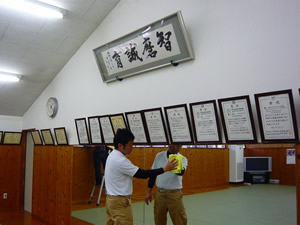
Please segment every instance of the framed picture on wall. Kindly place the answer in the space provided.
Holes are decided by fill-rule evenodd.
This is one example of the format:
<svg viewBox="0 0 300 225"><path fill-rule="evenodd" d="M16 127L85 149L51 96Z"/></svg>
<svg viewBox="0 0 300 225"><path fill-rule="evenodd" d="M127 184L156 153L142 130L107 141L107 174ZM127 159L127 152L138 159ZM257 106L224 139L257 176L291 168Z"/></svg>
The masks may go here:
<svg viewBox="0 0 300 225"><path fill-rule="evenodd" d="M119 128L123 129L121 128L127 128L125 120L123 113L118 113L120 114L109 115L110 120L115 134L116 134L116 133Z"/></svg>
<svg viewBox="0 0 300 225"><path fill-rule="evenodd" d="M226 142L229 143L239 143L243 144L250 143L256 143L257 141L252 111L249 96L241 96L237 97L219 99L218 102L224 130Z"/></svg>
<svg viewBox="0 0 300 225"><path fill-rule="evenodd" d="M3 131L0 131L0 145L2 143Z"/></svg>
<svg viewBox="0 0 300 225"><path fill-rule="evenodd" d="M135 144L148 144L149 142L147 136L147 134L145 128L145 122L143 116L142 111L137 111L133 112L127 112L125 113L127 121L128 126L131 131L134 135L135 136L134 143Z"/></svg>
<svg viewBox="0 0 300 225"><path fill-rule="evenodd" d="M60 127L58 128L54 128L54 131L57 145L68 145L68 140L65 127Z"/></svg>
<svg viewBox="0 0 300 225"><path fill-rule="evenodd" d="M42 129L41 132L42 137L45 144L46 145L54 145L54 140L50 129Z"/></svg>
<svg viewBox="0 0 300 225"><path fill-rule="evenodd" d="M3 140L3 144L12 145L19 145L21 144L22 136L22 132L4 132Z"/></svg>
<svg viewBox="0 0 300 225"><path fill-rule="evenodd" d="M145 127L149 137L149 143L152 145L168 145L169 143L166 127L165 122L163 118L162 109L160 108L155 108L151 109L143 110L143 112L145 120Z"/></svg>
<svg viewBox="0 0 300 225"><path fill-rule="evenodd" d="M174 65L194 58L193 52L187 36L181 12L179 11L170 15L158 20L124 36L103 45L93 50L103 82L109 82L119 80L124 78L169 65Z"/></svg>
<svg viewBox="0 0 300 225"><path fill-rule="evenodd" d="M179 105L164 107L165 114L167 123L167 127L169 132L171 143L172 144L187 144L185 145L193 144L193 139L191 129L191 127L186 104L183 104Z"/></svg>
<svg viewBox="0 0 300 225"><path fill-rule="evenodd" d="M212 100L208 101L192 103L190 105L190 110L193 129L196 144L211 144L215 143L217 144L222 142L221 135L221 134L217 112L216 102L215 100Z"/></svg>
<svg viewBox="0 0 300 225"><path fill-rule="evenodd" d="M43 145L43 143L39 130L33 130L35 131L31 131L31 136L32 134L33 141L35 145Z"/></svg>
<svg viewBox="0 0 300 225"><path fill-rule="evenodd" d="M106 144L112 145L115 143L113 142L114 136L114 131L110 120L109 115L102 115L104 116L99 116L99 119L101 131L103 135L103 142Z"/></svg>
<svg viewBox="0 0 300 225"><path fill-rule="evenodd" d="M103 134L102 136L100 121L98 116L94 116L92 117L88 117L88 123L90 134L91 140L91 144L102 144L103 142Z"/></svg>
<svg viewBox="0 0 300 225"><path fill-rule="evenodd" d="M255 99L260 130L261 134L262 142L268 143L275 142L298 142L298 131L296 119L295 108L292 94L292 90L284 90L280 91L270 92L265 93L255 94Z"/></svg>
<svg viewBox="0 0 300 225"><path fill-rule="evenodd" d="M80 145L86 145L90 144L90 140L87 127L86 119L84 118L77 118L79 119L75 119L76 130L77 132L78 141Z"/></svg>

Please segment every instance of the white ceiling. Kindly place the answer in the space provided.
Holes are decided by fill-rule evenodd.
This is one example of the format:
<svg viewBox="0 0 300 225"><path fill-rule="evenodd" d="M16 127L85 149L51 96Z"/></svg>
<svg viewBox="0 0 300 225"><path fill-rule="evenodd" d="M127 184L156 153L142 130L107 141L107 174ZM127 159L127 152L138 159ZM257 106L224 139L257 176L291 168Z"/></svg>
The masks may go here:
<svg viewBox="0 0 300 225"><path fill-rule="evenodd" d="M67 10L64 19L53 19L26 14L0 5L0 71L4 70L23 74L21 81L17 83L0 82L0 115L23 116L24 114L48 85L56 75L90 35L99 25L106 16L115 6L121 0L47 0L47 2L64 9Z"/></svg>

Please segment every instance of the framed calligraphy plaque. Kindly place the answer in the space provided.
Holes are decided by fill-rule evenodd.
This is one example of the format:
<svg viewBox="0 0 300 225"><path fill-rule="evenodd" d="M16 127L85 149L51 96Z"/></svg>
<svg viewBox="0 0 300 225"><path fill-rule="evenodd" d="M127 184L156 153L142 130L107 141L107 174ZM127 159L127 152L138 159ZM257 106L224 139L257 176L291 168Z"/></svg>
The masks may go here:
<svg viewBox="0 0 300 225"><path fill-rule="evenodd" d="M92 117L88 117L88 122L90 134L91 140L91 144L102 144L103 142L103 134L102 136L100 121L98 116L94 116Z"/></svg>
<svg viewBox="0 0 300 225"><path fill-rule="evenodd" d="M39 130L33 130L35 131L31 131L31 136L32 134L33 141L35 145L43 145L42 139L40 134Z"/></svg>
<svg viewBox="0 0 300 225"><path fill-rule="evenodd" d="M3 144L12 145L17 145L21 144L22 134L22 132L4 132L3 143Z"/></svg>
<svg viewBox="0 0 300 225"><path fill-rule="evenodd" d="M183 105L179 105L164 107L165 113L165 115L167 119L167 125L170 137L171 143L172 144L180 144L178 145L185 144L193 144L193 139L191 130L190 121L188 116L187 105L185 104L181 104Z"/></svg>
<svg viewBox="0 0 300 225"><path fill-rule="evenodd" d="M134 143L135 144L148 144L149 142L147 136L148 138L148 136L145 129L145 123L142 112L140 111L136 111L134 112L127 112L125 113L127 121L128 126L131 131L134 135L135 136Z"/></svg>
<svg viewBox="0 0 300 225"><path fill-rule="evenodd" d="M236 97L221 99L218 100L219 107L226 140L227 143L239 143L243 144L250 143L256 143L257 141L254 123L249 96L239 96L241 97Z"/></svg>
<svg viewBox="0 0 300 225"><path fill-rule="evenodd" d="M65 127L60 127L58 128L54 128L54 131L57 145L68 145L68 141Z"/></svg>
<svg viewBox="0 0 300 225"><path fill-rule="evenodd" d="M146 132L147 132L149 137L149 141L151 145L168 145L169 143L166 127L163 117L162 110L161 108L155 108L151 109L143 110L144 118L145 118Z"/></svg>
<svg viewBox="0 0 300 225"><path fill-rule="evenodd" d="M42 137L44 141L45 145L54 145L54 140L50 129L42 129L41 131Z"/></svg>
<svg viewBox="0 0 300 225"><path fill-rule="evenodd" d="M218 118L217 113L216 103L215 99L210 101L191 103L190 105L190 109L193 129L194 133L195 141L196 144L207 144L220 143L222 142L221 135Z"/></svg>
<svg viewBox="0 0 300 225"><path fill-rule="evenodd" d="M75 119L75 122L77 134L78 140L80 145L86 145L90 144L90 140L87 127L86 119L84 118L77 118L79 119Z"/></svg>
<svg viewBox="0 0 300 225"><path fill-rule="evenodd" d="M105 44L93 50L103 82L109 82L121 79L130 76L169 65L175 65L180 62L193 59L194 57L191 46L188 39L182 16L180 11L179 11L145 26L120 38Z"/></svg>
<svg viewBox="0 0 300 225"><path fill-rule="evenodd" d="M282 142L298 142L298 131L296 119L295 110L292 94L292 90L282 90L284 91L279 91L257 94L255 94L255 99L257 111L260 130L261 134L262 142L269 143L273 142L277 143Z"/></svg>

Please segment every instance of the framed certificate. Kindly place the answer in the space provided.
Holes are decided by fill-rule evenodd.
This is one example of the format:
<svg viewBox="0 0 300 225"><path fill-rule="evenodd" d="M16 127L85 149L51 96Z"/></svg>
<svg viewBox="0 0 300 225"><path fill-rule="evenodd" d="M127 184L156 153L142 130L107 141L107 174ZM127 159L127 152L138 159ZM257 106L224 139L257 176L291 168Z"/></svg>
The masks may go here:
<svg viewBox="0 0 300 225"><path fill-rule="evenodd" d="M193 140L190 123L189 116L188 118L187 105L185 104L181 104L183 105L179 105L164 107L168 130L170 135L171 144L193 144Z"/></svg>
<svg viewBox="0 0 300 225"><path fill-rule="evenodd" d="M149 137L149 141L151 145L168 145L169 143L168 137L165 124L162 113L162 109L160 108L155 108L151 109L143 110L143 112L145 120L145 127Z"/></svg>
<svg viewBox="0 0 300 225"><path fill-rule="evenodd" d="M2 143L3 131L0 131L0 145Z"/></svg>
<svg viewBox="0 0 300 225"><path fill-rule="evenodd" d="M3 143L3 144L12 145L17 145L21 144L22 134L22 132L4 132Z"/></svg>
<svg viewBox="0 0 300 225"><path fill-rule="evenodd" d="M42 137L44 141L45 145L54 145L54 140L50 129L42 129L41 131Z"/></svg>
<svg viewBox="0 0 300 225"><path fill-rule="evenodd" d="M113 138L114 140L114 132L110 119L108 115L104 115L99 117L100 126L103 136L103 141L104 143L109 145L113 145L114 143Z"/></svg>
<svg viewBox="0 0 300 225"><path fill-rule="evenodd" d="M90 134L91 140L91 144L102 144L103 142L103 134L102 136L100 121L98 116L93 116L95 117L88 117L88 123Z"/></svg>
<svg viewBox="0 0 300 225"><path fill-rule="evenodd" d="M145 122L143 116L142 111L137 111L133 112L127 112L125 113L127 121L128 126L131 131L134 135L135 136L134 143L135 144L149 144L148 137L147 139L147 134L145 128Z"/></svg>
<svg viewBox="0 0 300 225"><path fill-rule="evenodd" d="M275 142L298 142L298 131L296 119L295 110L292 94L292 90L282 90L284 91L279 91L257 94L255 94L255 99L257 110L259 125L261 134L262 142L268 143Z"/></svg>
<svg viewBox="0 0 300 225"><path fill-rule="evenodd" d="M241 97L236 97L221 99L218 100L219 107L226 140L227 143L256 143L257 141L254 123L249 96L239 96Z"/></svg>
<svg viewBox="0 0 300 225"><path fill-rule="evenodd" d="M217 113L216 100L212 100L210 101L191 103L190 106L190 110L195 140L196 145L197 144L207 144L220 143L222 142L221 135L218 118Z"/></svg>
<svg viewBox="0 0 300 225"><path fill-rule="evenodd" d="M121 128L127 128L125 121L125 119L123 113L121 113L119 114L109 115L110 120L115 134L116 134L116 133L119 128L123 129Z"/></svg>
<svg viewBox="0 0 300 225"><path fill-rule="evenodd" d="M57 145L68 145L68 141L65 127L61 127L57 128L54 128L55 137L56 139Z"/></svg>
<svg viewBox="0 0 300 225"><path fill-rule="evenodd" d="M75 119L75 122L77 134L78 140L80 145L86 145L90 144L90 141L87 126L86 119L84 118L77 118L79 119Z"/></svg>
<svg viewBox="0 0 300 225"><path fill-rule="evenodd" d="M32 134L33 141L35 145L43 145L42 139L40 134L39 130L33 130L35 131L31 131L31 136Z"/></svg>

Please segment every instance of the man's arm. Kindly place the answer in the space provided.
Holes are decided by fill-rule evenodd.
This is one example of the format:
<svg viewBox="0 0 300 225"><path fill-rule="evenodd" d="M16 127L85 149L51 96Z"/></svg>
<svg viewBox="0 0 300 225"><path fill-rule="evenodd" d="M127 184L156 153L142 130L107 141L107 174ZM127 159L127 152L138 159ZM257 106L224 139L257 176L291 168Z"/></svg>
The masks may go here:
<svg viewBox="0 0 300 225"><path fill-rule="evenodd" d="M183 170L182 169L180 173L176 173L176 175L180 176L184 176L183 175L185 172L185 167Z"/></svg>
<svg viewBox="0 0 300 225"><path fill-rule="evenodd" d="M145 197L145 202L148 206L149 202L153 201L152 200L152 189L154 185L156 178L156 176L152 177L151 176L148 182L148 189L147 193Z"/></svg>
<svg viewBox="0 0 300 225"><path fill-rule="evenodd" d="M159 175L165 172L163 168L148 170L141 169L139 168L137 172L134 175L134 177L139 178L145 179L151 177Z"/></svg>
<svg viewBox="0 0 300 225"><path fill-rule="evenodd" d="M171 160L173 161L168 161L164 166L164 167L156 169L148 170L140 169L140 167L134 175L134 177L139 178L145 179L151 177L159 175L165 172L170 171L176 168L177 167L177 163L176 160Z"/></svg>

